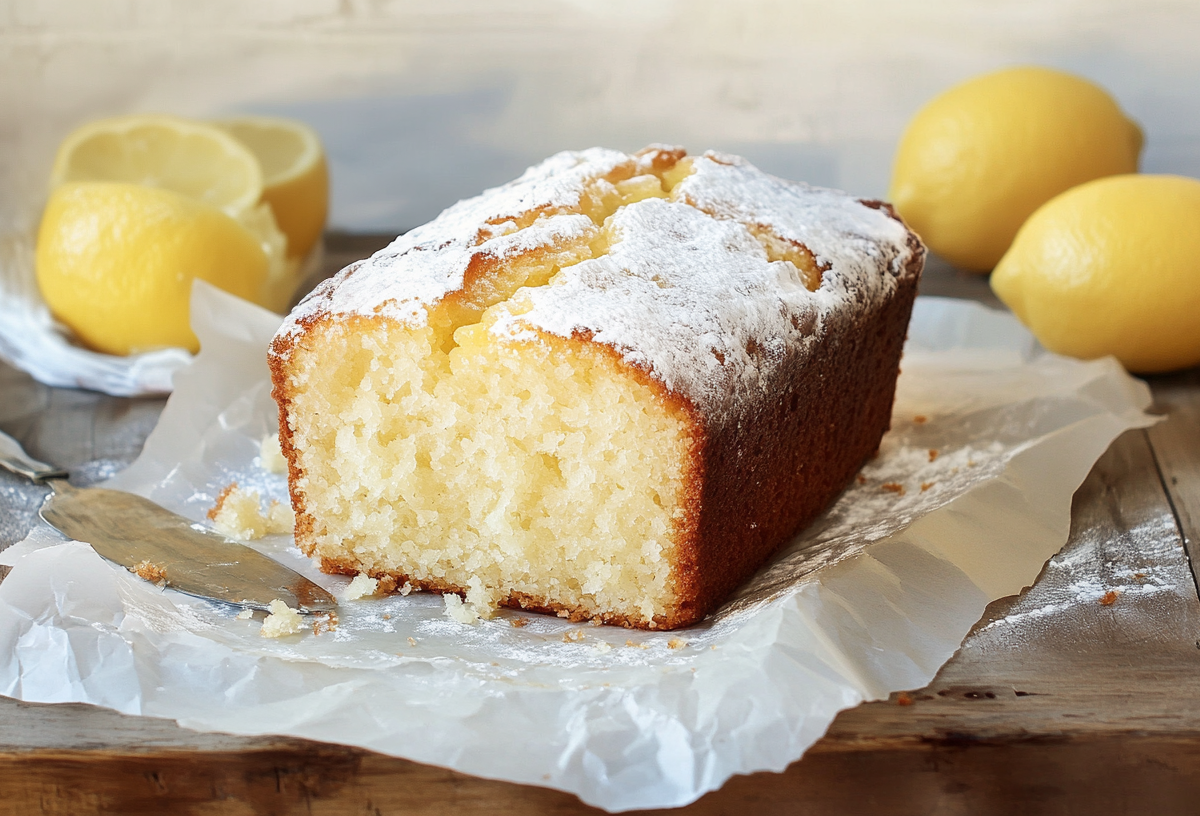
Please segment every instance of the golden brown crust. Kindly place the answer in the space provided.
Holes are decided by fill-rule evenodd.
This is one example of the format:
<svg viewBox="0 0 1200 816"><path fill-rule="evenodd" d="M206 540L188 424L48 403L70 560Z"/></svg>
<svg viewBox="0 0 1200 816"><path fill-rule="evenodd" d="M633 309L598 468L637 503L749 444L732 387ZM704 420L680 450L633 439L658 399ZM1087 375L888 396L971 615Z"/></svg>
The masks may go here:
<svg viewBox="0 0 1200 816"><path fill-rule="evenodd" d="M500 602L501 607L555 615L573 622L580 622L596 619L605 624L630 628L668 630L684 624L673 624L671 618L655 617L653 626L647 625L643 620L613 613L602 613L594 615L584 610L553 602L543 597L513 591L508 597ZM381 581L380 592L388 592L407 583L412 589L443 594L453 593L465 598L468 589L452 583L436 580L417 580L403 573L368 570L368 575ZM339 560L321 557L321 570L328 574L358 575L362 570L361 565L349 559ZM383 589L382 585L385 580L391 582L392 590Z"/></svg>
<svg viewBox="0 0 1200 816"><path fill-rule="evenodd" d="M238 487L238 483L236 481L229 484L218 493L213 506L206 514L208 519L215 521L229 497Z"/></svg>
<svg viewBox="0 0 1200 816"><path fill-rule="evenodd" d="M579 331L568 339L542 333L542 341L599 350L640 383L655 391L665 408L679 416L690 429L692 444L685 467L687 491L681 502L686 512L672 529L672 590L677 601L672 611L649 622L613 613L599 613L602 622L636 628L672 629L695 623L712 611L798 531L823 511L853 478L864 462L874 455L889 424L900 357L925 253L917 237L909 232L910 260L896 277L896 291L878 309L829 326L816 350L803 355L796 349L782 366L770 400L756 404L748 415L711 429L698 409L645 371L626 362L618 351ZM288 419L293 396L284 364L294 346L313 342L335 318L321 312L301 320L301 331L276 337L269 358L275 398L280 410L280 446L288 463L291 500L296 516L296 543L310 557L315 552L314 519L307 513L300 466ZM595 617L586 610L567 607L531 594L511 593L501 605L555 614L577 621ZM434 580L416 580L402 573L370 571L372 577L428 591L465 595L465 587ZM355 575L364 567L352 559L322 558L322 571ZM362 316L341 316L335 319L350 331L378 323ZM468 278L489 274L491 263L481 260L467 271ZM886 202L863 201L901 221ZM446 300L462 300L461 289Z"/></svg>
<svg viewBox="0 0 1200 816"><path fill-rule="evenodd" d="M830 329L817 352L779 381L776 398L739 423L728 423L722 432L706 437L701 457L705 474L698 532L691 543L697 584L695 593L682 604L677 618L685 625L702 619L765 563L775 551L824 510L877 451L881 437L888 430L900 358L923 259L918 252L899 278L897 291L877 315L861 315L857 321Z"/></svg>

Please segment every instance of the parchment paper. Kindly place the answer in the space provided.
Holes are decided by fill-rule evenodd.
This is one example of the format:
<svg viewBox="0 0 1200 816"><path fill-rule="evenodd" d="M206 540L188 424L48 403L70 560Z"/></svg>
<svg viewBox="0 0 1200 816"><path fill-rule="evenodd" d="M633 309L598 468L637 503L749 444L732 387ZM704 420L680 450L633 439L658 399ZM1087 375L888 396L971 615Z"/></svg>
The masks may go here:
<svg viewBox="0 0 1200 816"><path fill-rule="evenodd" d="M564 789L610 811L684 805L738 773L782 769L805 752L842 708L927 684L992 599L1021 591L1068 538L1071 495L1112 439L1128 428L1148 425L1149 390L1110 360L1081 363L1044 353L1010 316L961 301L918 299L891 425L880 454L831 509L719 612L695 627L671 634L573 625L558 618L511 612L469 626L447 619L438 596L415 594L343 603L336 631L271 640L258 636L261 619L236 620L236 610L156 588L42 526L0 556L13 570L0 586L0 692L29 701L84 701L135 714L174 718L186 727L244 734L285 734L360 746L481 776ZM284 477L266 473L257 460L260 439L276 429L263 352L279 318L198 283L193 299L193 323L203 343L195 363L176 374L175 390L141 457L107 486L133 490L200 522L220 489L232 481L284 499ZM348 579L321 575L281 536L254 545L338 593Z"/></svg>

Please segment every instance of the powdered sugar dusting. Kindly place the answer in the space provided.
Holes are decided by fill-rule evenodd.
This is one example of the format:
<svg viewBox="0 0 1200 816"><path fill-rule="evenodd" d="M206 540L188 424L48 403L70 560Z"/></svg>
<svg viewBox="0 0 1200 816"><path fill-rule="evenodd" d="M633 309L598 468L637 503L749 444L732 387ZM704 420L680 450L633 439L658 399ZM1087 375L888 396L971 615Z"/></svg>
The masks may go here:
<svg viewBox="0 0 1200 816"><path fill-rule="evenodd" d="M608 226L616 241L608 254L564 269L550 286L527 291L533 309L518 315L506 312L491 328L496 335L523 338L522 328L531 326L564 337L580 331L620 351L628 362L651 371L671 390L683 394L710 416L727 416L731 402L762 397L773 382L773 372L796 346L813 341L818 309L791 262L769 262L761 244L739 223L716 220L685 204L650 198L619 209Z"/></svg>
<svg viewBox="0 0 1200 816"><path fill-rule="evenodd" d="M778 368L806 354L833 321L869 313L887 301L916 250L905 227L880 209L840 192L789 182L767 175L740 158L711 153L691 160L690 173L670 189L670 200L654 196L618 206L601 228L596 209L584 205L621 200L616 184L645 177L664 196L651 170L673 164L683 152L655 146L635 156L599 148L554 156L511 183L450 207L436 220L401 237L373 257L347 268L298 306L280 332L291 335L319 314L380 316L412 326L423 325L435 303L466 286L468 267L478 258L508 259L572 243L591 258L561 269L548 286L530 286L491 310L491 334L511 342L535 342L540 333L565 336L581 333L611 347L699 409L716 426L737 417L739 408L762 400ZM820 287L811 292L791 260L772 260L754 230L766 230L787 244L806 247L822 270ZM607 249L588 249L603 234Z"/></svg>
<svg viewBox="0 0 1200 816"><path fill-rule="evenodd" d="M553 245L571 237L584 237L594 227L588 217L577 214L588 183L624 164L635 165L635 158L616 151L595 148L580 152L562 152L527 170L519 179L453 205L433 221L402 235L370 258L352 264L314 290L293 311L278 333L284 336L297 334L306 321L320 314L381 316L412 326L421 324L427 315L427 309L452 292L462 288L468 266L475 256L509 257L514 254ZM546 215L525 230L517 230L513 219L532 211ZM479 242L482 230L494 237Z"/></svg>

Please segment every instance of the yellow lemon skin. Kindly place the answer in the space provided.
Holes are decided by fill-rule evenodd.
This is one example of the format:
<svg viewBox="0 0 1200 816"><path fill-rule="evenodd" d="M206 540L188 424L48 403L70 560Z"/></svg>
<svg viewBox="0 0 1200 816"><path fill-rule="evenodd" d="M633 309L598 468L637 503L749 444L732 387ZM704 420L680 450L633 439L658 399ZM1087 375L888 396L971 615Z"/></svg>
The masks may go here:
<svg viewBox="0 0 1200 816"><path fill-rule="evenodd" d="M329 183L326 160L323 154L310 171L272 186L264 190L262 200L271 206L280 228L288 238L288 256L303 257L311 250L323 233L328 211Z"/></svg>
<svg viewBox="0 0 1200 816"><path fill-rule="evenodd" d="M1113 354L1130 372L1147 373L1171 371L1200 364L1200 180L1162 175L1123 175L1096 180L1067 191L1043 205L1027 221L991 276L991 288L1051 352L1087 359Z"/></svg>
<svg viewBox="0 0 1200 816"><path fill-rule="evenodd" d="M270 205L279 227L288 239L287 254L292 258L305 256L320 239L327 219L329 194L329 173L324 148L317 133L305 124L294 120L265 117L247 116L213 123L247 146L254 155L262 168L264 177L262 200Z"/></svg>
<svg viewBox="0 0 1200 816"><path fill-rule="evenodd" d="M199 344L189 325L189 303L192 281L198 277L242 298L254 300L268 274L268 260L257 237L221 210L170 190L116 182L65 183L54 190L44 211L37 241L35 261L38 285L51 311L87 346L106 353L124 355L165 347L182 347L196 352Z"/></svg>
<svg viewBox="0 0 1200 816"><path fill-rule="evenodd" d="M1141 129L1125 116L1106 91L1079 76L1041 67L1017 67L977 77L944 92L918 111L902 136L894 162L889 198L902 216L932 250L959 268L978 271L991 270L1008 248L1022 223L1036 208L1066 189L1103 176L1136 172L1143 139Z"/></svg>

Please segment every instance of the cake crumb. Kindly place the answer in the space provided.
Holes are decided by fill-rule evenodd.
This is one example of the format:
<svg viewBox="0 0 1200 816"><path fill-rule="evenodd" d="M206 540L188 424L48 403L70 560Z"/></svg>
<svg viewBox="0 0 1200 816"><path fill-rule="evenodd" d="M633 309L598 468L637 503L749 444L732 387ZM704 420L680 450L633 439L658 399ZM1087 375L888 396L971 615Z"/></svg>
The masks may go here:
<svg viewBox="0 0 1200 816"><path fill-rule="evenodd" d="M673 638L668 641L668 647L673 650L681 649L687 646L687 641L679 638Z"/></svg>
<svg viewBox="0 0 1200 816"><path fill-rule="evenodd" d="M269 605L269 613L262 625L260 636L271 638L277 638L298 633L304 629L303 619L297 610L291 608L284 601L276 599L271 601Z"/></svg>
<svg viewBox="0 0 1200 816"><path fill-rule="evenodd" d="M928 452L929 461L932 462L936 460L940 454L937 449L929 449Z"/></svg>
<svg viewBox="0 0 1200 816"><path fill-rule="evenodd" d="M914 424L923 424L928 421L926 415L915 415L912 420Z"/></svg>
<svg viewBox="0 0 1200 816"><path fill-rule="evenodd" d="M236 615L236 619L241 620L247 620L252 619L253 615L253 610L249 608L244 608Z"/></svg>
<svg viewBox="0 0 1200 816"><path fill-rule="evenodd" d="M882 490L895 493L901 496L905 495L905 489L903 485L895 482L886 482L881 485Z"/></svg>
<svg viewBox="0 0 1200 816"><path fill-rule="evenodd" d="M570 632L565 632L562 637L563 643L582 642L585 637L583 630L577 630Z"/></svg>
<svg viewBox="0 0 1200 816"><path fill-rule="evenodd" d="M479 618L486 619L491 619L495 617L498 611L499 596L497 592L486 587L478 577L472 576L469 580L465 600L467 605L473 607Z"/></svg>
<svg viewBox="0 0 1200 816"><path fill-rule="evenodd" d="M399 591L402 596L408 596L414 589L410 582L406 581Z"/></svg>
<svg viewBox="0 0 1200 816"><path fill-rule="evenodd" d="M593 646L596 650L602 653L606 653L612 650L612 645L606 641L599 641Z"/></svg>
<svg viewBox="0 0 1200 816"><path fill-rule="evenodd" d="M344 601L353 601L378 594L380 581L364 573L358 573L343 591L340 598Z"/></svg>
<svg viewBox="0 0 1200 816"><path fill-rule="evenodd" d="M648 645L644 643L636 643L631 640L627 639L625 645L628 647L638 648L643 650L648 648Z"/></svg>
<svg viewBox="0 0 1200 816"><path fill-rule="evenodd" d="M1115 603L1120 593L1114 590L1109 590L1099 599L1099 603L1104 606L1110 606Z"/></svg>
<svg viewBox="0 0 1200 816"><path fill-rule="evenodd" d="M410 646L411 647L415 647L417 644L417 642L413 637L409 636L411 637L407 637L407 641Z"/></svg>
<svg viewBox="0 0 1200 816"><path fill-rule="evenodd" d="M294 513L290 505L282 503L277 500L272 500L268 509L267 518L267 534L290 534L294 531L295 523Z"/></svg>
<svg viewBox="0 0 1200 816"><path fill-rule="evenodd" d="M129 570L146 581L156 584L161 588L166 586L167 582L167 577L165 568L148 560L143 560Z"/></svg>
<svg viewBox="0 0 1200 816"><path fill-rule="evenodd" d="M914 701L908 693L904 692L900 692L897 696L896 701L897 705L902 706L911 706Z"/></svg>
<svg viewBox="0 0 1200 816"><path fill-rule="evenodd" d="M220 491L213 506L206 515L213 523L215 529L228 537L246 541L259 539L268 534L287 534L293 531L295 520L291 507L278 501L272 501L265 515L260 507L260 496L258 491L241 489L237 482L233 482Z"/></svg>
<svg viewBox="0 0 1200 816"><path fill-rule="evenodd" d="M338 620L335 614L330 613L323 616L318 617L314 620L312 628L314 637L326 631L333 631L337 628Z"/></svg>
<svg viewBox="0 0 1200 816"><path fill-rule="evenodd" d="M376 591L377 594L390 594L396 590L397 582L394 576L386 575L378 579L378 583Z"/></svg>
<svg viewBox="0 0 1200 816"><path fill-rule="evenodd" d="M934 486L936 483L934 480L929 482L925 482L921 484L921 492L925 492Z"/></svg>
<svg viewBox="0 0 1200 816"><path fill-rule="evenodd" d="M444 593L443 598L445 606L442 614L464 625L472 625L478 621L480 616L474 605L465 602L457 595L453 593Z"/></svg>
<svg viewBox="0 0 1200 816"><path fill-rule="evenodd" d="M528 620L525 618L519 617L510 619L510 625L515 628L522 628L528 625Z"/></svg>
<svg viewBox="0 0 1200 816"><path fill-rule="evenodd" d="M860 473L856 475L856 479L857 483L861 485L867 483L867 478L862 474Z"/></svg>
<svg viewBox="0 0 1200 816"><path fill-rule="evenodd" d="M271 473L282 474L287 474L287 461L282 453L280 441L277 434L268 434L260 441L260 464L263 469Z"/></svg>

